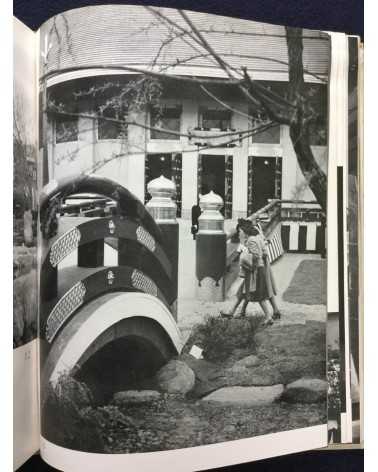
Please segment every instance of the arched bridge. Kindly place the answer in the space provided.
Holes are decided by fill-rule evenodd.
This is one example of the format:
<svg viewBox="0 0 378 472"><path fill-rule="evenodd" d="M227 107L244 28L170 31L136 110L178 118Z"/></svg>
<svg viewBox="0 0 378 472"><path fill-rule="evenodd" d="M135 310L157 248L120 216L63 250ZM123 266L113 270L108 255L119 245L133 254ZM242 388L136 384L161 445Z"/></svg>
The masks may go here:
<svg viewBox="0 0 378 472"><path fill-rule="evenodd" d="M91 383L103 384L105 389L124 388L123 382L129 383L134 379L151 376L162 364L181 350L181 341L176 322L178 240L177 227L170 222L169 228L164 226L164 221L155 222L142 203L128 190L116 183L104 178L86 175L78 178L49 184L42 196L40 211L41 230L43 243L40 284L40 327L42 363L41 368L43 382L55 382L62 373L70 372ZM67 199L74 194L93 194L103 197L112 203L110 211L100 210L97 215L89 218L80 210L74 216L67 214ZM119 380L116 370L122 370L124 380ZM110 251L113 257L109 266L106 254Z"/></svg>

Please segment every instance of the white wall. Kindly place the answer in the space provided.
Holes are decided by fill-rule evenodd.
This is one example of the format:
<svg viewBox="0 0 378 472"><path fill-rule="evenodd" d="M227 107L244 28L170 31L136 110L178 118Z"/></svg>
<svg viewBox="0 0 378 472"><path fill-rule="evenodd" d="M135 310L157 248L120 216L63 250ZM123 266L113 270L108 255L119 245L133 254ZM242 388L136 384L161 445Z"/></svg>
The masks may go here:
<svg viewBox="0 0 378 472"><path fill-rule="evenodd" d="M301 200L315 200L315 197L306 182L302 172L298 164L297 157L292 144L289 134L289 128L286 126L281 126L281 142L283 151L282 172L282 199L286 199L290 200L295 198ZM312 150L315 158L323 171L327 172L327 158L328 152L326 146L312 146Z"/></svg>

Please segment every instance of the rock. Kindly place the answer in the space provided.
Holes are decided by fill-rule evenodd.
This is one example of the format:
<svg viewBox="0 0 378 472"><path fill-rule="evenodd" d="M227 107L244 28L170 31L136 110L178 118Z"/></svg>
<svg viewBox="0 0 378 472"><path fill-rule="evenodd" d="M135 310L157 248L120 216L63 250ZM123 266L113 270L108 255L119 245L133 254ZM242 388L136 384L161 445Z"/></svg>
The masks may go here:
<svg viewBox="0 0 378 472"><path fill-rule="evenodd" d="M172 360L159 370L156 377L159 386L162 391L169 393L178 393L185 394L193 388L195 381L195 375L192 369L184 362L177 360Z"/></svg>
<svg viewBox="0 0 378 472"><path fill-rule="evenodd" d="M241 387L243 386L225 387L220 389L203 398L202 401L205 401L220 405L252 406L267 405L272 403L279 399L285 389L282 384L272 386L264 387Z"/></svg>
<svg viewBox="0 0 378 472"><path fill-rule="evenodd" d="M245 366L241 365L234 364L228 371L229 372L232 374L237 374L248 375L248 370Z"/></svg>
<svg viewBox="0 0 378 472"><path fill-rule="evenodd" d="M113 403L117 405L132 404L146 403L158 400L160 399L161 395L160 393L154 390L129 390L127 391L121 391L114 394L113 399Z"/></svg>
<svg viewBox="0 0 378 472"><path fill-rule="evenodd" d="M190 398L201 398L220 388L228 385L228 381L226 377L221 378L209 381L200 381L196 382L194 388L190 392Z"/></svg>
<svg viewBox="0 0 378 472"><path fill-rule="evenodd" d="M255 355L250 355L248 356L243 358L235 362L234 366L232 367L243 367L247 368L254 367L260 364L260 362L259 358Z"/></svg>
<svg viewBox="0 0 378 472"><path fill-rule="evenodd" d="M201 381L206 381L216 379L224 375L224 369L209 361L202 359L197 359L189 354L182 354L179 359L184 362L192 369L194 373L196 378Z"/></svg>
<svg viewBox="0 0 378 472"><path fill-rule="evenodd" d="M283 394L281 400L292 403L313 403L320 402L326 400L327 394L327 390L328 386L327 381L320 379L301 378L287 385Z"/></svg>
<svg viewBox="0 0 378 472"><path fill-rule="evenodd" d="M278 372L273 370L265 373L260 370L256 372L252 369L247 369L249 368L234 365L232 368L227 370L227 386L270 386L283 383L281 374Z"/></svg>

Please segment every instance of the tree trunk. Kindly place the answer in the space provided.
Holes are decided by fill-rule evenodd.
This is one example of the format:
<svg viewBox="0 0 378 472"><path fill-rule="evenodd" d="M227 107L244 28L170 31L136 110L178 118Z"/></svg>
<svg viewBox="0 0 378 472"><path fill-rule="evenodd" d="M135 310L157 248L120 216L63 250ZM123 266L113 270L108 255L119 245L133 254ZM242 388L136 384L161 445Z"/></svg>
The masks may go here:
<svg viewBox="0 0 378 472"><path fill-rule="evenodd" d="M290 130L290 135L300 168L303 174L323 211L326 212L327 204L327 178L315 159L310 144L308 127L312 112L305 95L303 63L303 50L302 29L286 27L286 33L288 52L289 78L289 100L296 105L296 111L293 115L289 126Z"/></svg>

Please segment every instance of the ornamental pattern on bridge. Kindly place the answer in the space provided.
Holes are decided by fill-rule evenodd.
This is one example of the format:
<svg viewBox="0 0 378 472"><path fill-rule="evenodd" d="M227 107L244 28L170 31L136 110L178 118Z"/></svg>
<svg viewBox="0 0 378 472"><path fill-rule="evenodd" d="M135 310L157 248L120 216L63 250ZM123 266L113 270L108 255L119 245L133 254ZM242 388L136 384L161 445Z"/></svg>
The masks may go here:
<svg viewBox="0 0 378 472"><path fill-rule="evenodd" d="M156 244L154 239L150 234L150 233L145 230L142 226L139 226L136 231L137 240L146 247L152 252L154 252L156 247Z"/></svg>
<svg viewBox="0 0 378 472"><path fill-rule="evenodd" d="M157 287L155 283L148 277L144 275L141 271L135 269L132 274L131 278L133 287L137 289L150 294L156 297L157 297L158 293Z"/></svg>
<svg viewBox="0 0 378 472"><path fill-rule="evenodd" d="M52 267L56 267L64 258L74 250L78 248L81 237L81 232L75 227L63 235L52 245L50 253L50 262Z"/></svg>
<svg viewBox="0 0 378 472"><path fill-rule="evenodd" d="M51 342L54 338L59 329L67 319L83 302L86 292L86 288L83 282L79 281L61 298L54 308L47 320L46 333L46 338L48 342Z"/></svg>

